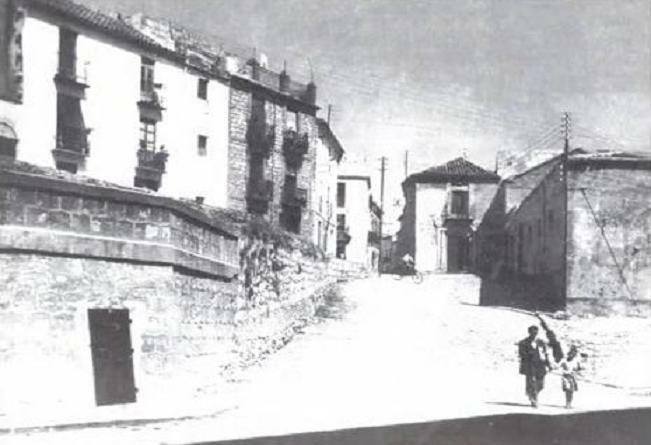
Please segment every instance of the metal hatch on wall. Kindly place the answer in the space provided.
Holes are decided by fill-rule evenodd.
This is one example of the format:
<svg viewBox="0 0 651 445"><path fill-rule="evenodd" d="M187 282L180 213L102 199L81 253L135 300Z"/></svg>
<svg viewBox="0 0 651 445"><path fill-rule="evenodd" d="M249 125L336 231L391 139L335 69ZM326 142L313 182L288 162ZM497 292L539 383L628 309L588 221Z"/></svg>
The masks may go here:
<svg viewBox="0 0 651 445"><path fill-rule="evenodd" d="M131 340L129 310L125 309L88 309L88 315L91 343L91 349L94 378L96 405L103 405L131 403L136 402L136 391L133 367L133 352Z"/></svg>

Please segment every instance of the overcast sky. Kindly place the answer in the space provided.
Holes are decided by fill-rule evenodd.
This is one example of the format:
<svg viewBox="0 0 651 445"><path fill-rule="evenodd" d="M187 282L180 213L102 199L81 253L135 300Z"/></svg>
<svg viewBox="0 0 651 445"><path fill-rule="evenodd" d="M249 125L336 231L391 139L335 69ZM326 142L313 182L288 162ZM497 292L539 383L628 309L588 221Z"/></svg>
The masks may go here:
<svg viewBox="0 0 651 445"><path fill-rule="evenodd" d="M348 153L366 156L375 176L381 155L389 156L388 203L400 193L399 184L404 175L403 160L405 150L409 150L410 173L461 155L465 149L469 160L493 169L496 150L523 149L543 136L541 145L552 144L553 139L543 137L552 126L559 126L562 111L573 113L574 145L605 147L651 150L651 0L222 0L76 0L105 9L131 13L142 11L153 16L168 18L187 27L214 35L229 47L252 53L253 46L268 55L272 67L280 68L286 58L291 76L308 80L311 66L319 89L319 104L325 109L330 102L333 106L332 126Z"/></svg>

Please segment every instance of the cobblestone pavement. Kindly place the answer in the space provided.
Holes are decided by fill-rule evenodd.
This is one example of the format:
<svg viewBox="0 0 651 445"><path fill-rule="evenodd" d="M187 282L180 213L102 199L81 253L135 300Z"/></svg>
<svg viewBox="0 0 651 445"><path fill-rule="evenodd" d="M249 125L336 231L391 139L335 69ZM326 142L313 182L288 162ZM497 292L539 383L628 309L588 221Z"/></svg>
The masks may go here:
<svg viewBox="0 0 651 445"><path fill-rule="evenodd" d="M517 372L516 342L526 335L526 328L535 321L531 315L510 309L477 307L479 281L471 275L452 276L432 275L419 285L407 280L397 281L388 276L351 282L343 287L343 300L334 302L330 309L322 312L322 321L308 327L302 335L259 365L247 370L238 383L234 383L227 404L233 408L213 417L135 426L90 428L0 436L0 442L13 444L64 443L177 444L212 440L403 423L507 413L530 413L534 410L526 405L523 379ZM549 320L562 339L576 341L589 351L592 362L575 398L576 412L651 405L651 321L644 319L575 318L567 320ZM538 412L544 414L565 414L559 376L553 374L548 377Z"/></svg>

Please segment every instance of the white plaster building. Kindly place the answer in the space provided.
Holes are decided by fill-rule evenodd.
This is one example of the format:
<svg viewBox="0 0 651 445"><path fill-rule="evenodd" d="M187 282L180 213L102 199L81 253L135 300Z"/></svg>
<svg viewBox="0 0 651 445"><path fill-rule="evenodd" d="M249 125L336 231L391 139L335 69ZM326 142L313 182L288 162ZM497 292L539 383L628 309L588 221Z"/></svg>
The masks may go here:
<svg viewBox="0 0 651 445"><path fill-rule="evenodd" d="M207 204L225 207L227 200L229 85L218 69L191 64L191 54L186 51L173 51L148 37L120 18L111 17L67 0L1 0L0 19L12 38L2 40L0 55L9 61L2 73L3 80L0 84L0 123L16 136L12 149L3 150L4 154L37 165L57 168L126 186L144 186L169 196L194 199L199 197Z"/></svg>
<svg viewBox="0 0 651 445"><path fill-rule="evenodd" d="M374 263L374 256L378 255L377 248L369 244L369 235L374 229L372 210L371 181L369 176L359 175L339 175L337 185L337 240L336 253L337 257L355 263L362 264L368 268L372 268Z"/></svg>
<svg viewBox="0 0 651 445"><path fill-rule="evenodd" d="M336 255L337 236L336 227L336 214L337 178L339 170L339 164L344 153L343 148L326 121L317 118L318 134L315 163L315 179L312 186L314 213L315 218L313 238L314 244L321 248L326 255L332 257Z"/></svg>
<svg viewBox="0 0 651 445"><path fill-rule="evenodd" d="M403 190L405 197L405 207L400 218L401 226L397 236L396 257L400 258L409 252L415 260L416 268L421 271L435 271L456 272L469 270L471 266L470 242L474 233L496 192L500 178L497 174L486 170L462 158L458 158L449 162L409 176L403 183Z"/></svg>

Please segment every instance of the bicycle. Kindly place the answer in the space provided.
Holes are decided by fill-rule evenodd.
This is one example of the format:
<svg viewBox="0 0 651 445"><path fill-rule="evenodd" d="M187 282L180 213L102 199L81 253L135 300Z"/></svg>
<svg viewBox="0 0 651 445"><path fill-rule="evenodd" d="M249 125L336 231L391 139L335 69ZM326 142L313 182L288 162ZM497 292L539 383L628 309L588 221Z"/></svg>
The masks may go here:
<svg viewBox="0 0 651 445"><path fill-rule="evenodd" d="M394 271L393 276L395 280L401 280L405 276L411 276L414 283L419 284L423 282L424 278L423 274L414 267L412 266L403 265L402 267L397 267Z"/></svg>

